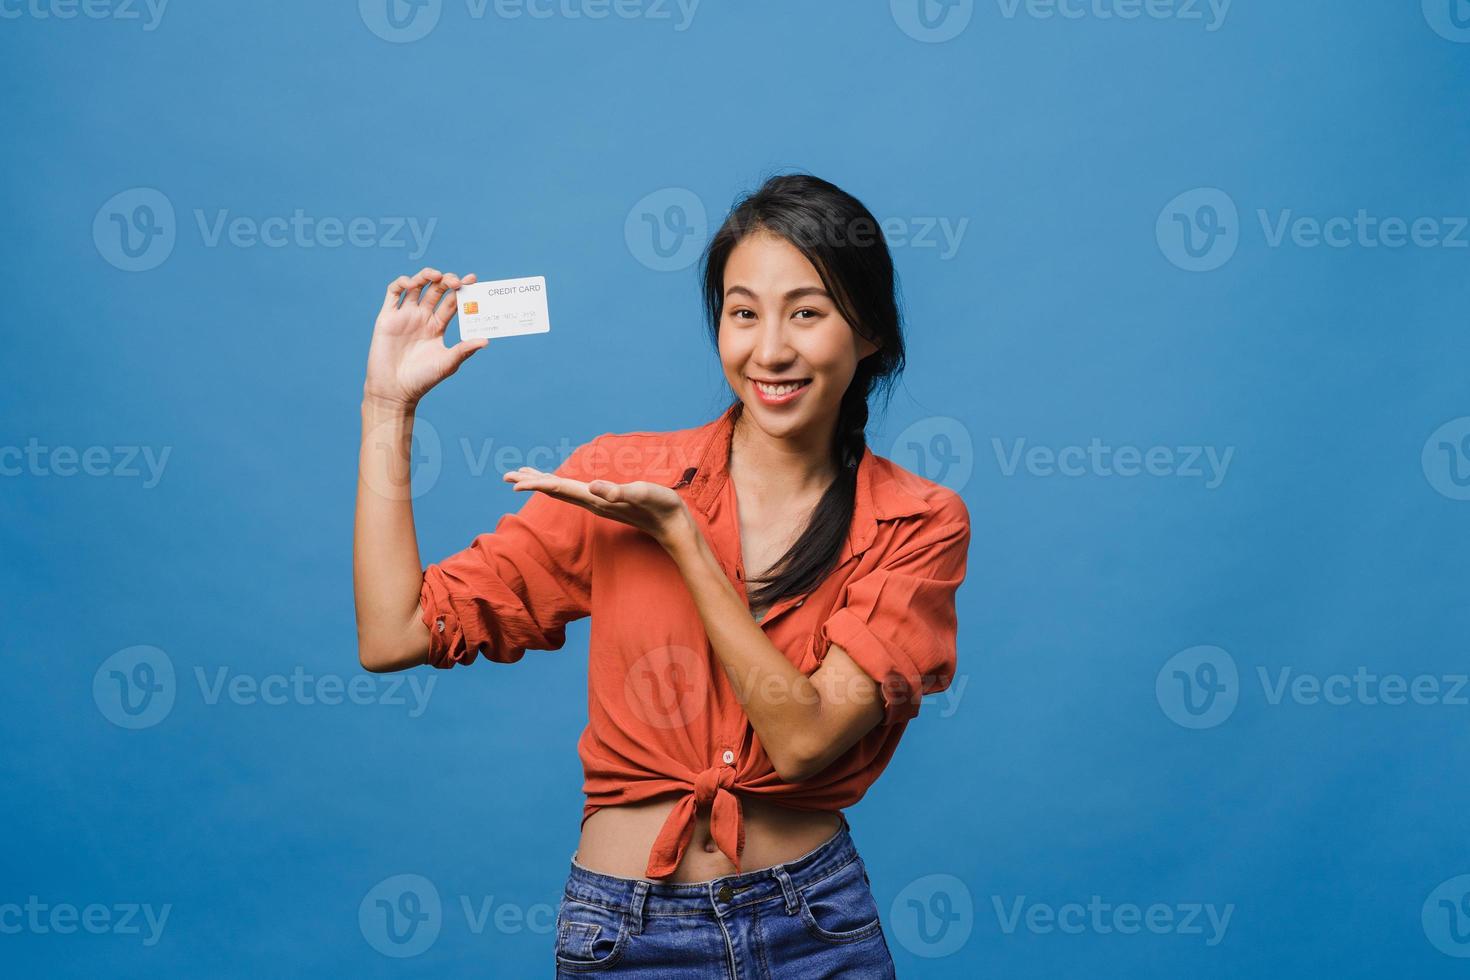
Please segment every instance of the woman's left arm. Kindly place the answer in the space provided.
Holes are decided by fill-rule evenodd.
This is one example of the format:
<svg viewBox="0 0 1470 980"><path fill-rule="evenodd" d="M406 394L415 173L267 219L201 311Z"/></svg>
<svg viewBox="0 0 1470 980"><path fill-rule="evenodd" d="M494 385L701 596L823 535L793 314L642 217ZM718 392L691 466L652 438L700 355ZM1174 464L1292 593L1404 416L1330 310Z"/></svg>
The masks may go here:
<svg viewBox="0 0 1470 980"><path fill-rule="evenodd" d="M734 588L698 527L690 520L687 527L671 533L661 542L675 562L693 598L713 648L778 775L788 783L800 782L822 771L884 718L880 687L838 645L831 645L819 669L809 676L800 672L768 638Z"/></svg>
<svg viewBox="0 0 1470 980"><path fill-rule="evenodd" d="M881 687L839 646L831 645L821 666L809 677L801 673L766 636L729 580L682 499L673 489L646 480L620 484L601 479L584 482L523 466L503 476L518 491L537 491L645 531L672 556L693 598L713 648L778 775L786 782L799 782L819 773L886 717Z"/></svg>

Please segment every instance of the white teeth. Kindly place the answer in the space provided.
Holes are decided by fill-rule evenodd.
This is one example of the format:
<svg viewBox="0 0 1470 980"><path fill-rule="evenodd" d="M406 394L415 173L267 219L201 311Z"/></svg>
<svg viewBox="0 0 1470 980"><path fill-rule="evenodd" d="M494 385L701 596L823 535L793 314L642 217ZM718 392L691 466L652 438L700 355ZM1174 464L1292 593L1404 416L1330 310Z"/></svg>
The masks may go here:
<svg viewBox="0 0 1470 980"><path fill-rule="evenodd" d="M802 386L805 382L791 383L775 386L756 381L758 382L754 382L760 391L773 397L778 397L789 393Z"/></svg>

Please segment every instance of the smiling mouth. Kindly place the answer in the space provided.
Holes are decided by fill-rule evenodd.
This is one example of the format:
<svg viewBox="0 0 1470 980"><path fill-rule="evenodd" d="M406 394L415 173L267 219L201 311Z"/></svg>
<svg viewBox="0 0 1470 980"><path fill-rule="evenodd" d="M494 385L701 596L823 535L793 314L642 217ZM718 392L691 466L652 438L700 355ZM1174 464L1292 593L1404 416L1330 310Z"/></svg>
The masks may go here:
<svg viewBox="0 0 1470 980"><path fill-rule="evenodd" d="M763 393L772 397L779 397L790 393L811 383L810 378L778 383L771 383L752 378L752 383Z"/></svg>

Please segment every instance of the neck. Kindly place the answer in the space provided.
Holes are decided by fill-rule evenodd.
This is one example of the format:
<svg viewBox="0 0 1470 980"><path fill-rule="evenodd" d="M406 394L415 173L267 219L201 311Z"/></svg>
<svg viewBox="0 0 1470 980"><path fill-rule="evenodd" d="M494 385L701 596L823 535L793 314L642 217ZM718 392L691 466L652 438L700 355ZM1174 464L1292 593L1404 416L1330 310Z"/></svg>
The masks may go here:
<svg viewBox="0 0 1470 980"><path fill-rule="evenodd" d="M810 428L786 438L772 436L752 423L743 407L736 418L732 434L729 470L731 478L758 494L795 498L822 494L838 474L830 451L836 423Z"/></svg>

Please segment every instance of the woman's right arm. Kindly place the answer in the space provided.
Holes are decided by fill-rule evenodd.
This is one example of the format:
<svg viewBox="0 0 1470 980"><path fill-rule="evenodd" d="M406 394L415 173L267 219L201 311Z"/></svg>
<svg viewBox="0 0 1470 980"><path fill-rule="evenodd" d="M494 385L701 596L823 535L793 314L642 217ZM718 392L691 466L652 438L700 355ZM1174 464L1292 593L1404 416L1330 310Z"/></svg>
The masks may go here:
<svg viewBox="0 0 1470 980"><path fill-rule="evenodd" d="M419 601L423 578L413 520L409 475L414 415L419 399L489 341L484 339L463 341L451 348L444 347L443 335L458 306L453 291L476 280L474 274L462 278L426 267L413 277L402 276L390 284L375 325L369 353L362 406L362 429L354 533L354 588L360 664L367 670L377 672L397 671L428 662L429 633L419 614Z"/></svg>

